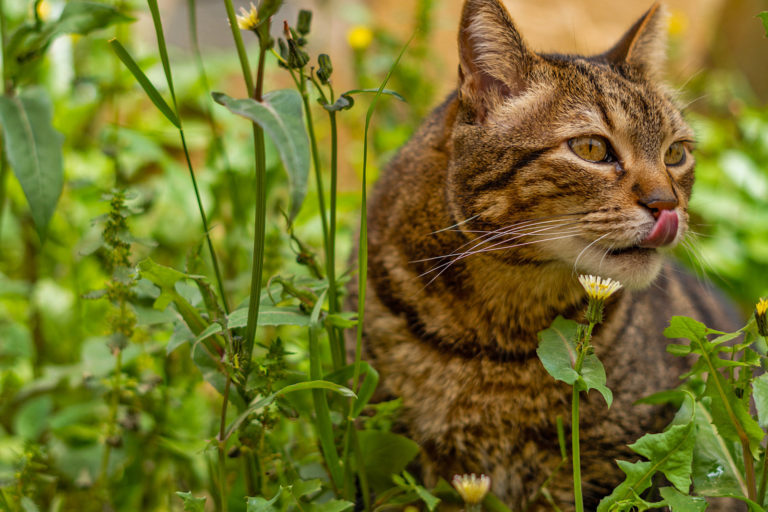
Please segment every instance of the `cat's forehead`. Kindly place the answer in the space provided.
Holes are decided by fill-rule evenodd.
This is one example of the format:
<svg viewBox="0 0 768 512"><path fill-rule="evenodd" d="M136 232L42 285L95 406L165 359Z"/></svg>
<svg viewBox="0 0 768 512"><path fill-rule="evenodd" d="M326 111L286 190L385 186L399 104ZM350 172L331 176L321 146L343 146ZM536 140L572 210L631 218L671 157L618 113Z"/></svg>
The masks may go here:
<svg viewBox="0 0 768 512"><path fill-rule="evenodd" d="M552 135L567 138L579 135L594 134L622 138L633 147L646 150L651 154L657 154L660 147L667 145L673 140L692 139L694 135L664 87L637 74L632 69L610 66L599 58L552 54L540 56L539 64L532 75L528 91L519 97L507 103L504 117L510 118L524 112L527 119L535 118L539 124L543 119L550 127Z"/></svg>

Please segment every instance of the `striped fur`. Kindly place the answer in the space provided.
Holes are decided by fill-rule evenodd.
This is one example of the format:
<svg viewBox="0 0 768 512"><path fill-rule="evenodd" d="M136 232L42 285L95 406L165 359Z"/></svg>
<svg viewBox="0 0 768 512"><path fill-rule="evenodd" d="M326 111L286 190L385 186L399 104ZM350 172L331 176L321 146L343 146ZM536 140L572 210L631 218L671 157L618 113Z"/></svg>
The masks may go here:
<svg viewBox="0 0 768 512"><path fill-rule="evenodd" d="M675 385L685 363L666 354L662 332L671 314L690 315L721 329L735 328L729 307L703 285L664 262L658 249L637 247L654 226L653 200L673 199L680 224L676 242L686 235L688 201L693 182L692 132L657 77L661 69L664 25L661 10L654 5L609 52L593 57L537 54L528 49L503 6L496 0L467 0L459 31L460 63L458 88L431 115L390 164L374 191L369 211L369 281L364 328L364 354L382 374L382 395L403 397L402 426L424 448L420 466L427 484L456 473L479 472L491 475L493 489L514 510L548 510L536 493L560 460L555 424L559 415L569 424L569 389L548 376L535 355L538 333L558 315L579 319L586 303L576 275L587 272L621 280L625 287L608 307L606 323L598 328L595 339L596 351L605 364L616 401L609 412L600 397L590 394L583 408L582 446L587 509L594 510L597 501L621 479L613 459L632 456L625 446L645 432L661 430L669 419L669 412L632 404L637 398ZM590 163L573 154L566 141L584 135L600 135L609 141L618 158L614 163ZM573 509L569 478L564 476L553 480L549 490L563 510ZM664 153L674 141L685 141L686 159L680 166L665 166Z"/></svg>

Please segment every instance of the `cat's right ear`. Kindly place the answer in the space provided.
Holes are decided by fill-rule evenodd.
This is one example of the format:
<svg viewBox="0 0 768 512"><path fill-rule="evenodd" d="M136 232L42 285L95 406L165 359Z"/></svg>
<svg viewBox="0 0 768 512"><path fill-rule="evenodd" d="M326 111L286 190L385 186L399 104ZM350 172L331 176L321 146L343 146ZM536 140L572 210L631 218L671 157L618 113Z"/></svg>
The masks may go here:
<svg viewBox="0 0 768 512"><path fill-rule="evenodd" d="M505 7L497 0L467 0L464 4L458 37L459 51L459 96L462 103L473 109L477 120L482 121L490 107L510 95L517 95L525 89L527 75L535 56L526 46Z"/></svg>

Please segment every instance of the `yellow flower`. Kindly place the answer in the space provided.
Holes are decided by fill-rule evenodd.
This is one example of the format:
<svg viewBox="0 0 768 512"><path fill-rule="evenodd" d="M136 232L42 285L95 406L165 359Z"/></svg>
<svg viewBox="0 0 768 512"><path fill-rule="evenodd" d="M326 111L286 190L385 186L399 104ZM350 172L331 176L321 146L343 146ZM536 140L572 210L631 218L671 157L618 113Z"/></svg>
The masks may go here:
<svg viewBox="0 0 768 512"><path fill-rule="evenodd" d="M454 475L452 483L466 504L470 505L480 503L488 492L490 488L490 478L485 475L476 476L475 474L466 474L462 475Z"/></svg>
<svg viewBox="0 0 768 512"><path fill-rule="evenodd" d="M768 300L761 298L755 307L755 311L754 313L758 331L761 336L768 337L768 320L766 317L766 313L768 310Z"/></svg>
<svg viewBox="0 0 768 512"><path fill-rule="evenodd" d="M37 6L37 16L43 21L47 21L50 16L51 7L49 1L43 0Z"/></svg>
<svg viewBox="0 0 768 512"><path fill-rule="evenodd" d="M251 1L250 7L250 11L248 11L243 7L240 8L241 15L237 15L237 19L238 27L242 30L256 30L259 23L258 11L255 5Z"/></svg>
<svg viewBox="0 0 768 512"><path fill-rule="evenodd" d="M357 25L348 30L347 37L348 43L354 50L362 50L368 47L371 43L373 39L373 32L367 26Z"/></svg>
<svg viewBox="0 0 768 512"><path fill-rule="evenodd" d="M668 31L671 36L683 36L687 30L689 22L688 18L684 12L675 8L671 13L668 20Z"/></svg>
<svg viewBox="0 0 768 512"><path fill-rule="evenodd" d="M620 282L606 278L602 278L598 276L586 275L580 275L578 279L587 293L590 299L593 299L602 301L608 298L622 287Z"/></svg>

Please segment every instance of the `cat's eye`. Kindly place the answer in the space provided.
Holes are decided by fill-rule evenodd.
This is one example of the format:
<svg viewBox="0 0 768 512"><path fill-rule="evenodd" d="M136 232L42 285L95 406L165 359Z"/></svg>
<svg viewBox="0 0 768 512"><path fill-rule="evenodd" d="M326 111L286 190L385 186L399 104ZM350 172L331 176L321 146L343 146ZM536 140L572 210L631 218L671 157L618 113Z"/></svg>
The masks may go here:
<svg viewBox="0 0 768 512"><path fill-rule="evenodd" d="M680 165L685 162L685 148L682 142L678 141L671 144L665 153L664 158L665 164L673 166Z"/></svg>
<svg viewBox="0 0 768 512"><path fill-rule="evenodd" d="M609 162L614 160L607 141L603 138L598 136L581 136L569 140L568 144L573 153L585 160L592 162Z"/></svg>

